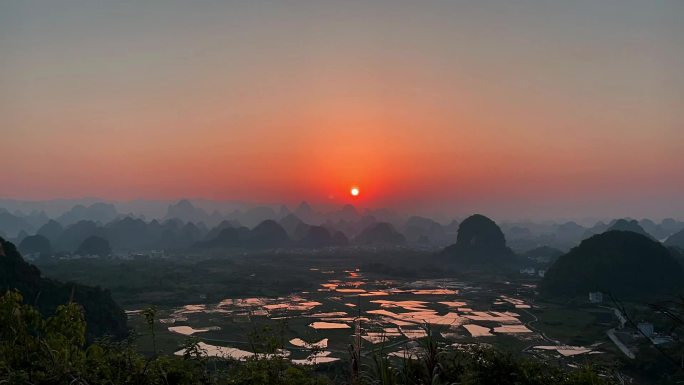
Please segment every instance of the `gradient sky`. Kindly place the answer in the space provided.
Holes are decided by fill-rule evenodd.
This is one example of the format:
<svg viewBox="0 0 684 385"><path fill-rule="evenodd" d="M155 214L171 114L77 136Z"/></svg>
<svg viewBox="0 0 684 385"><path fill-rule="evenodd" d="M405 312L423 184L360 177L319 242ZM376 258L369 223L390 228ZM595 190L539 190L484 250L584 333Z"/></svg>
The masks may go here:
<svg viewBox="0 0 684 385"><path fill-rule="evenodd" d="M353 202L366 206L448 213L482 212L499 217L620 216L684 217L684 0L474 1L60 1L0 1L0 197L39 199L92 196L115 200L194 197L262 202ZM351 184L361 187L361 196L353 201L348 194Z"/></svg>

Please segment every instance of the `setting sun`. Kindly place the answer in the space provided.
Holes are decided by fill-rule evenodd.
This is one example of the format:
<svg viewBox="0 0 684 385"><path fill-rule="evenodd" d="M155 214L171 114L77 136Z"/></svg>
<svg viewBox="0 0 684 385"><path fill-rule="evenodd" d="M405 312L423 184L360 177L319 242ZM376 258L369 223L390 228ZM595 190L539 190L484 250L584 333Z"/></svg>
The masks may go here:
<svg viewBox="0 0 684 385"><path fill-rule="evenodd" d="M358 187L352 187L350 191L351 195L356 197L357 196L358 196L360 192Z"/></svg>

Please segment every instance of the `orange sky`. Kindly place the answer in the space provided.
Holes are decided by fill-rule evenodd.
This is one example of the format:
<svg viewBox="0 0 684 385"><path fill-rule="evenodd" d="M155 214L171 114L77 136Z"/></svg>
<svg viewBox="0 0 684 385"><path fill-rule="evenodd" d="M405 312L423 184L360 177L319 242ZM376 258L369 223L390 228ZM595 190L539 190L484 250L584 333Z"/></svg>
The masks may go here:
<svg viewBox="0 0 684 385"><path fill-rule="evenodd" d="M684 173L684 98L682 25L673 14L683 10L680 2L656 2L646 9L636 1L612 8L587 2L581 5L513 6L502 1L483 6L429 2L418 8L410 2L393 2L384 6L296 1L289 5L199 3L190 10L178 5L99 4L78 7L67 0L59 7L12 4L0 5L0 63L1 197L28 199L93 196L119 200L142 198L171 199L190 197L267 202L350 202L349 186L358 185L363 191L356 204L407 209L494 210L523 216L542 207L564 206L559 215L619 202L627 212L634 204L649 200L645 213L683 215Z"/></svg>

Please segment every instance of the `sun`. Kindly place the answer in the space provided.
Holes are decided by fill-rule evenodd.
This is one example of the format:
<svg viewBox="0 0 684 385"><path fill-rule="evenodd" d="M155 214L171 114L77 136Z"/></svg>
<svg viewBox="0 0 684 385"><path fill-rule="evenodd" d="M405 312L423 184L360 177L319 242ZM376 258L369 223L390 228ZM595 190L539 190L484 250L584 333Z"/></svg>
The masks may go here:
<svg viewBox="0 0 684 385"><path fill-rule="evenodd" d="M360 191L358 187L352 187L350 191L350 194L355 197L359 195Z"/></svg>

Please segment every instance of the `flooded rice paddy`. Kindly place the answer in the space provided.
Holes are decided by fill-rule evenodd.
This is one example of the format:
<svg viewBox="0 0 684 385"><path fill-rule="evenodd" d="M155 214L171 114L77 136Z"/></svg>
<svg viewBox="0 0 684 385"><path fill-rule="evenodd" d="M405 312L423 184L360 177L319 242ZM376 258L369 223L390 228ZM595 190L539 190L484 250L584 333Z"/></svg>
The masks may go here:
<svg viewBox="0 0 684 385"><path fill-rule="evenodd" d="M178 336L180 344L183 337L193 336L201 341L199 347L205 355L243 360L254 356L249 334L263 325L280 332L284 348L274 354L285 357L298 364L311 365L331 362L349 358L348 348L358 327L363 349L380 346L395 357L404 357L407 353L407 342L425 338L430 330L433 336L446 344L471 343L490 343L497 338L513 338L535 351L571 356L592 353L592 349L579 346L555 346L532 327L534 317L530 312L534 307L517 294L520 289L532 292L530 287L513 287L500 293L484 288L449 279L413 281L408 282L369 279L359 269L338 271L321 268L310 268L311 273L320 275L320 284L317 290L296 293L283 297L227 298L214 304L189 304L181 307L163 310L159 321L169 334ZM138 313L131 311L129 317L139 317ZM174 353L182 355L183 351L179 350Z"/></svg>

